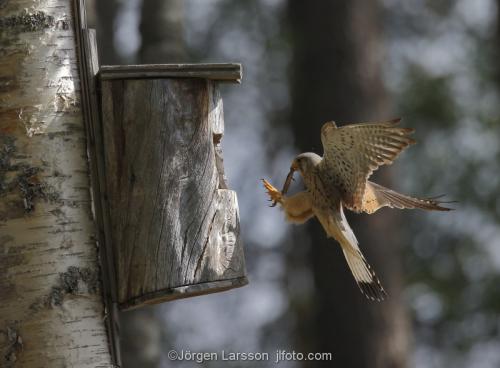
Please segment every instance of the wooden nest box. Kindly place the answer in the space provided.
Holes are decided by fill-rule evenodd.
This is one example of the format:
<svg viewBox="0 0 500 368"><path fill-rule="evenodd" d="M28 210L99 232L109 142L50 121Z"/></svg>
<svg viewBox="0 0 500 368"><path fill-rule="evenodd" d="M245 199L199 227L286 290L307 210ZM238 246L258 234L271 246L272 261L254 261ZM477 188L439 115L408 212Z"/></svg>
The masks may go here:
<svg viewBox="0 0 500 368"><path fill-rule="evenodd" d="M99 177L104 221L105 243L112 261L114 293L116 301L121 309L129 309L175 299L223 291L247 284L244 256L240 233L237 194L228 188L224 172L220 143L224 130L223 105L218 86L220 82L240 82L242 67L238 64L204 64L166 65L102 66L97 75L97 97L100 113L97 143L101 142L96 149L100 158Z"/></svg>

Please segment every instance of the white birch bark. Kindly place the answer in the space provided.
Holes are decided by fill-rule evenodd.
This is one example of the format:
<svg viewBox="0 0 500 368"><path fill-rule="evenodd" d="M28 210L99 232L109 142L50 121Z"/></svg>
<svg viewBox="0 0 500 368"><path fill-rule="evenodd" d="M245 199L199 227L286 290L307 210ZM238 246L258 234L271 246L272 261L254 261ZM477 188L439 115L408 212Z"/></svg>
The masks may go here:
<svg viewBox="0 0 500 368"><path fill-rule="evenodd" d="M89 175L84 127L80 100L78 68L75 52L76 48L71 0L0 0L0 367L112 367L104 321L104 308L100 290L97 252L89 186Z"/></svg>

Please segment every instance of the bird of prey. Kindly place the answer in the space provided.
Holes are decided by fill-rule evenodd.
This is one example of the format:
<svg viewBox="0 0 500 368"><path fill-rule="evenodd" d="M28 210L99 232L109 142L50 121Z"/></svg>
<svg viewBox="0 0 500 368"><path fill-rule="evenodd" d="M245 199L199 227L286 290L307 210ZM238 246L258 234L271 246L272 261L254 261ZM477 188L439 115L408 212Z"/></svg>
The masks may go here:
<svg viewBox="0 0 500 368"><path fill-rule="evenodd" d="M371 300L383 300L386 294L379 280L363 255L359 247L358 242L344 215L343 207L358 213L363 212L371 214L384 206L401 209L411 209L418 208L426 210L447 211L451 209L442 206L443 202L435 198L420 199L401 194L368 180L370 176L379 166L391 164L404 149L416 142L408 136L415 130L397 126L401 119L395 119L391 121L349 124L339 128L333 121L325 123L321 130L321 139L324 151L323 157L311 152L299 154L293 161L282 191L278 190L262 178L274 207L278 202L283 209L288 221L300 224L316 216L329 237L333 238L340 244L349 267L362 293ZM291 196L285 196L295 171L300 172L307 190Z"/></svg>

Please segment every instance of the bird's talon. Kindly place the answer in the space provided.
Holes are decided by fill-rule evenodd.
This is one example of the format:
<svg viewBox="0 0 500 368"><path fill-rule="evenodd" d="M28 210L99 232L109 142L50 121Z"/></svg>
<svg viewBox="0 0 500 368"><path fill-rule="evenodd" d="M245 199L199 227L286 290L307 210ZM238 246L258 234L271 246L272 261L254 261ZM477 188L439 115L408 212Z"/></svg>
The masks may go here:
<svg viewBox="0 0 500 368"><path fill-rule="evenodd" d="M269 206L274 208L277 204L282 202L282 193L279 191L266 180L262 178L263 184L269 196L268 202L269 201L274 202Z"/></svg>

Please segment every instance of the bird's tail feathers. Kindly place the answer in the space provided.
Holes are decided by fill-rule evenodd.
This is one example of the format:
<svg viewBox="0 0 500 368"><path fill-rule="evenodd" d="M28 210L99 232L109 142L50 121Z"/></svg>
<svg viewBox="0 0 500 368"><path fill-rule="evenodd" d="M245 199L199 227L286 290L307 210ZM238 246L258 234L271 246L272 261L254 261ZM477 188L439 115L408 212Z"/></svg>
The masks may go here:
<svg viewBox="0 0 500 368"><path fill-rule="evenodd" d="M439 200L441 196L432 198L423 198L423 199L411 197L397 192L372 182L368 182L368 185L373 189L378 200L381 204L385 203L391 207L402 209L413 209L415 208L427 210L442 211L448 211L452 210L451 208L443 207L442 204L449 203L453 203Z"/></svg>
<svg viewBox="0 0 500 368"><path fill-rule="evenodd" d="M340 244L349 267L362 293L369 299L376 301L380 301L384 300L386 293L379 280L372 268L366 260L359 248L357 240L345 217L345 216L341 207L337 216L332 217L331 221L335 221L336 225L332 227L338 229L338 234L332 234Z"/></svg>
<svg viewBox="0 0 500 368"><path fill-rule="evenodd" d="M343 246L342 248L349 267L361 292L369 299L375 301L381 301L385 299L386 293L380 281L369 264L360 252L356 252Z"/></svg>

